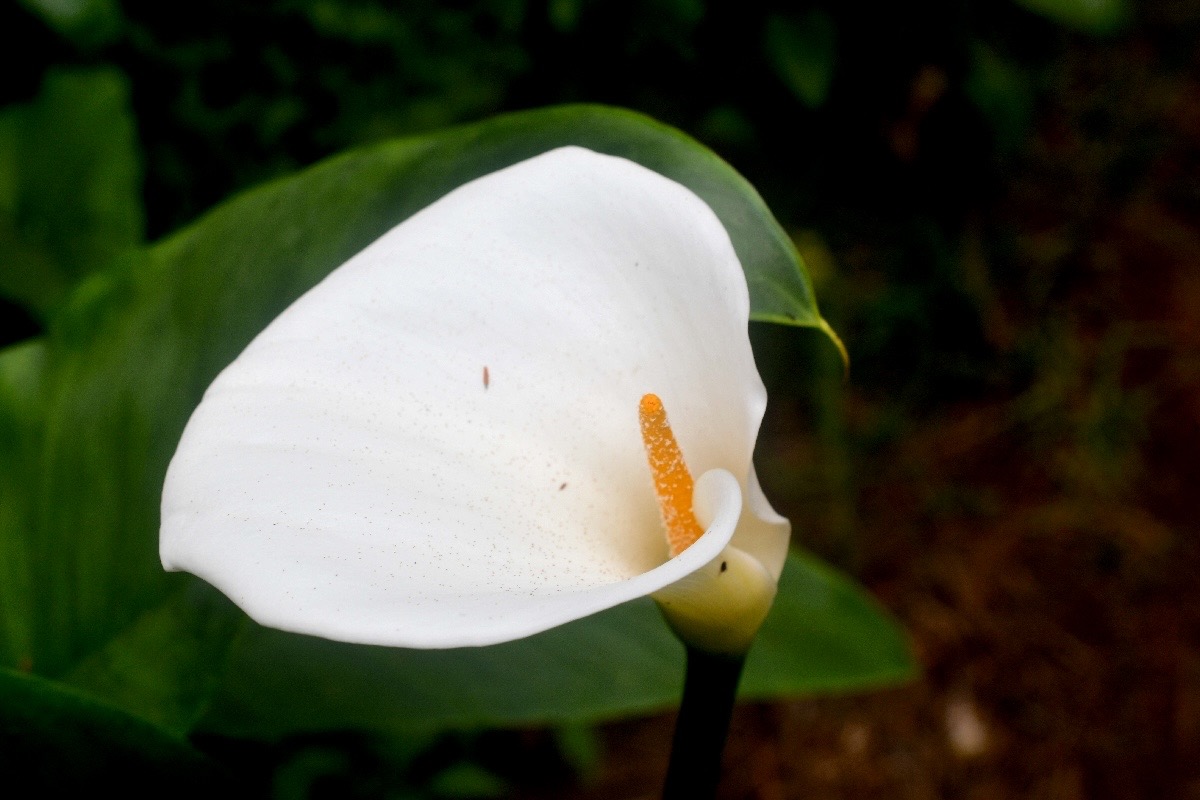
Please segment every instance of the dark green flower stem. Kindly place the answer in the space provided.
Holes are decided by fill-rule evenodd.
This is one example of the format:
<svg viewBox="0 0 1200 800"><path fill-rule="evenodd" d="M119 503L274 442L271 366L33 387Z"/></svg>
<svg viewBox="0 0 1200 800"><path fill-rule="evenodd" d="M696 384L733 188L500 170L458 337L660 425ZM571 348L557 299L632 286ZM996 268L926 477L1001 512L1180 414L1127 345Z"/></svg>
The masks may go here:
<svg viewBox="0 0 1200 800"><path fill-rule="evenodd" d="M745 656L718 655L687 647L685 686L674 736L662 800L707 800L715 796L720 774L721 761Z"/></svg>

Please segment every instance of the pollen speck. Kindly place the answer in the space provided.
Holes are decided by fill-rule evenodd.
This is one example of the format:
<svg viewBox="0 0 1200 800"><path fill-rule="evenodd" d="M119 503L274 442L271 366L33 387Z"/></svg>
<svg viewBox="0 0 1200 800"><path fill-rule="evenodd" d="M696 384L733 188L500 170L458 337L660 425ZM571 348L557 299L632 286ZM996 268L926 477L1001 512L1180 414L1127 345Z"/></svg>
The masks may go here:
<svg viewBox="0 0 1200 800"><path fill-rule="evenodd" d="M490 378L488 366L484 365L482 371L482 380L484 389L487 390L490 384Z"/></svg>
<svg viewBox="0 0 1200 800"><path fill-rule="evenodd" d="M664 407L658 395L646 394L640 399L639 414L642 437L652 475L660 512L666 532L671 557L677 556L705 533L696 519L692 510L694 483L669 424Z"/></svg>

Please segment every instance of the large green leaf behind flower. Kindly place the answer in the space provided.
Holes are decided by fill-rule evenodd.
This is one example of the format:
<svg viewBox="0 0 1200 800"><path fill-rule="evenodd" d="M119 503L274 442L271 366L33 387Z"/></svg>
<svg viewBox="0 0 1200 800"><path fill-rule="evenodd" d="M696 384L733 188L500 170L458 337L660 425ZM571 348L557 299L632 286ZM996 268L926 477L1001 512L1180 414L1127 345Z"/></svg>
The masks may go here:
<svg viewBox="0 0 1200 800"><path fill-rule="evenodd" d="M530 638L486 648L422 651L344 644L252 626L234 652L229 679L204 724L227 734L273 738L290 732L363 726L383 730L411 730L582 721L663 709L678 702L683 682L684 652L650 600L644 598ZM740 693L748 698L850 690L893 684L911 678L913 670L905 641L898 629L853 583L807 556L796 554L786 564L776 602L750 654Z"/></svg>
<svg viewBox="0 0 1200 800"><path fill-rule="evenodd" d="M217 681L197 680L192 670L220 671L237 625L223 618L229 612L179 600L190 577L163 574L157 556L158 507L163 474L185 423L210 381L270 320L342 262L400 221L455 187L476 177L557 146L575 144L632 159L692 187L723 219L747 272L754 317L829 331L818 312L806 272L789 240L749 184L715 155L677 131L627 111L576 105L517 114L418 138L399 140L351 152L235 197L187 228L84 282L54 319L45 345L22 357L0 357L0 381L35 362L40 416L0 419L0 446L8 423L16 446L0 449L2 488L23 498L0 515L0 536L19 557L0 566L0 577L23 602L6 608L0 652L6 664L67 680L175 730L197 718ZM680 657L651 604L639 602L523 642L482 650L429 654L345 646L252 628L237 648L210 725L227 729L270 730L352 725L471 724L591 717L665 705L678 694ZM848 582L810 561L792 559L772 620L748 669L746 690L758 695L863 687L902 679L913 670L902 638L892 622ZM372 694L379 686L406 687L390 704L376 705ZM0 417L30 391L0 393ZM164 642L185 642L180 652L165 658ZM618 681L596 681L599 672L624 676Z"/></svg>
<svg viewBox="0 0 1200 800"><path fill-rule="evenodd" d="M219 767L181 741L150 724L117 708L48 680L0 669L0 773L11 796L67 797L102 796L111 791L122 797L210 798L216 796L230 797L237 786Z"/></svg>

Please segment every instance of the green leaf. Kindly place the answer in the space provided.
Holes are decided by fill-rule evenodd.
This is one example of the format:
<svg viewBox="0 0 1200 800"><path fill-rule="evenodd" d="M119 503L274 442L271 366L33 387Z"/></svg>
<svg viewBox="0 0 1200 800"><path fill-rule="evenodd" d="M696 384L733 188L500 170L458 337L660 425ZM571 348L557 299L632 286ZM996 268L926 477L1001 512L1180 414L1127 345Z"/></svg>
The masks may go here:
<svg viewBox="0 0 1200 800"><path fill-rule="evenodd" d="M40 341L31 341L0 351L0 664L28 668L32 662L34 632L31 625L37 604L37 597L32 580L31 560L26 533L29 506L28 477L23 468L30 460L30 453L36 445L37 420L43 395L43 376L46 352L45 344Z"/></svg>
<svg viewBox="0 0 1200 800"><path fill-rule="evenodd" d="M1028 70L978 40L971 45L971 66L964 87L969 97L986 118L999 150L1009 154L1015 153L1025 144L1033 123L1035 99L1033 82Z"/></svg>
<svg viewBox="0 0 1200 800"><path fill-rule="evenodd" d="M427 136L401 140L347 154L293 178L243 196L204 221L201 227L212 230L244 221L239 238L268 232L275 237L296 236L310 242L329 232L356 251L402 219L465 182L550 149L570 143L629 158L687 185L708 202L725 224L748 275L754 319L828 329L819 314L809 279L798 252L751 185L716 155L678 131L630 111L596 106L565 106L504 116ZM309 257L298 268L318 267L317 258ZM337 264L318 264L321 275ZM338 208L338 218L330 218L329 208ZM299 230L301 221L311 228Z"/></svg>
<svg viewBox="0 0 1200 800"><path fill-rule="evenodd" d="M127 83L122 74L114 69L56 70L47 74L38 97L31 104L3 109L0 118L0 293L46 317L81 278L107 265L118 254L142 242L143 226L138 151Z"/></svg>
<svg viewBox="0 0 1200 800"><path fill-rule="evenodd" d="M60 34L81 47L94 48L110 42L119 36L122 22L122 15L117 0L19 0L22 4Z"/></svg>
<svg viewBox="0 0 1200 800"><path fill-rule="evenodd" d="M428 789L435 797L450 800L457 798L473 798L475 799L501 797L509 793L509 788L505 782L494 774L480 766L467 762L460 762L439 773L430 782Z"/></svg>
<svg viewBox="0 0 1200 800"><path fill-rule="evenodd" d="M742 695L750 698L860 690L905 682L916 677L918 672L907 638L897 623L860 587L839 572L808 554L793 552L786 565L772 610L749 655L742 684Z"/></svg>
<svg viewBox="0 0 1200 800"><path fill-rule="evenodd" d="M273 738L294 732L359 727L383 730L421 730L581 722L671 707L678 702L683 680L683 648L670 632L652 601L644 598L523 640L490 647L432 651L354 645L285 633L253 624L235 651L226 682L203 726L228 734ZM763 698L887 686L913 678L917 672L907 644L897 625L852 582L810 557L793 554L786 565L775 604L749 656L741 692L743 698Z"/></svg>
<svg viewBox="0 0 1200 800"><path fill-rule="evenodd" d="M796 18L775 14L768 17L764 33L764 49L777 75L807 107L814 109L820 108L825 102L833 77L836 59L837 32L834 20L825 12L818 9L809 9L803 16Z"/></svg>
<svg viewBox="0 0 1200 800"><path fill-rule="evenodd" d="M170 395L175 389L161 384L164 374L140 370L132 342L156 335L118 298L131 270L123 267L110 278L100 276L76 294L77 304L66 311L47 337L43 374L41 414L30 446L1 455L0 475L9 475L20 503L3 521L0 539L17 538L27 556L28 579L35 602L21 625L32 633L23 657L39 675L61 676L165 598L167 590L182 581L168 581L155 561L156 498L162 478L146 471L153 460L169 458L171 443L155 440L160 409L151 406L157 395ZM89 300L103 294L113 303L106 312Z"/></svg>
<svg viewBox="0 0 1200 800"><path fill-rule="evenodd" d="M7 789L36 787L37 796L99 796L116 789L122 797L214 797L233 788L225 775L211 762L182 741L141 720L52 681L0 669L0 770Z"/></svg>
<svg viewBox="0 0 1200 800"><path fill-rule="evenodd" d="M7 425L9 430L18 425L30 426L36 423L43 398L46 345L43 340L33 339L0 350L0 425Z"/></svg>
<svg viewBox="0 0 1200 800"><path fill-rule="evenodd" d="M227 655L246 618L229 601L213 589L197 580L173 595L162 605L149 611L100 650L91 654L72 670L65 681L178 735L186 734L205 711L224 671Z"/></svg>
<svg viewBox="0 0 1200 800"><path fill-rule="evenodd" d="M399 140L337 156L291 178L264 185L225 203L191 226L148 250L128 254L82 283L55 317L47 337L40 391L42 414L29 446L1 454L0 472L24 500L0 517L0 540L14 540L24 554L27 602L15 607L13 624L5 623L0 649L9 666L25 666L47 676L69 676L151 718L172 726L186 725L198 692L186 682L188 652L198 657L193 669L212 669L202 647L182 647L179 662L135 655L158 648L175 623L153 611L189 578L164 575L157 554L158 507L163 477L184 425L208 384L272 318L346 259L403 219L467 180L560 145L575 144L632 158L693 188L721 215L747 271L755 317L824 329L806 273L790 241L749 184L717 157L681 133L631 112L592 106L574 106L517 114L418 138ZM630 635L605 618L654 632L629 650L628 678L602 698L570 697L575 685L556 674L595 670L593 646L579 647L580 634L551 648L564 665L547 668L538 650L517 643L499 650L509 662L480 662L477 655L462 655L451 663L406 660L403 670L388 665L389 685L438 686L438 676L455 675L454 688L545 672L545 694L526 697L529 713L546 719L577 703L595 717L666 703L662 687L680 678L673 647L656 615L623 610L584 626L587 642L615 641ZM373 694L349 695L350 687L364 687L348 677L345 685L312 689L333 696L313 707L339 707L351 722ZM415 710L418 719L466 714L463 700L434 689ZM338 646L320 643L293 665L299 676L323 661L340 664ZM487 711L496 723L514 720L515 705ZM372 655L390 665L397 654ZM259 666L286 675L277 664Z"/></svg>
<svg viewBox="0 0 1200 800"><path fill-rule="evenodd" d="M1128 0L1015 0L1018 4L1033 12L1063 25L1083 32L1102 35L1116 32L1131 18L1131 9Z"/></svg>

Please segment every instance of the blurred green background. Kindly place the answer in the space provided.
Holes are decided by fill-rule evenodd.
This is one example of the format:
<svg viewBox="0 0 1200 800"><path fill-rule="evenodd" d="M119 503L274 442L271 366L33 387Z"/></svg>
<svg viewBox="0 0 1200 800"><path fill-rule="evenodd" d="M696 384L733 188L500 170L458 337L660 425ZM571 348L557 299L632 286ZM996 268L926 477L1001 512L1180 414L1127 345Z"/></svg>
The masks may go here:
<svg viewBox="0 0 1200 800"><path fill-rule="evenodd" d="M62 308L89 308L89 275L107 272L236 193L351 148L513 110L584 100L633 108L689 132L755 184L806 258L822 309L852 354L848 381L829 343L811 331L754 325L756 355L772 396L757 459L768 496L794 521L798 543L863 581L906 626L925 674L917 683L856 698L773 700L741 709L727 756L726 797L1200 797L1200 563L1191 479L1200 442L1200 4L1183 0L1006 0L865 6L827 2L500 0L455 3L316 0L167 4L134 0L7 0L0 14L0 346L41 336L87 337L86 314L62 330ZM640 797L653 793L665 763L669 716L612 723L392 736L358 730L249 739L210 732L191 739L258 797ZM18 501L0 493L0 522Z"/></svg>

